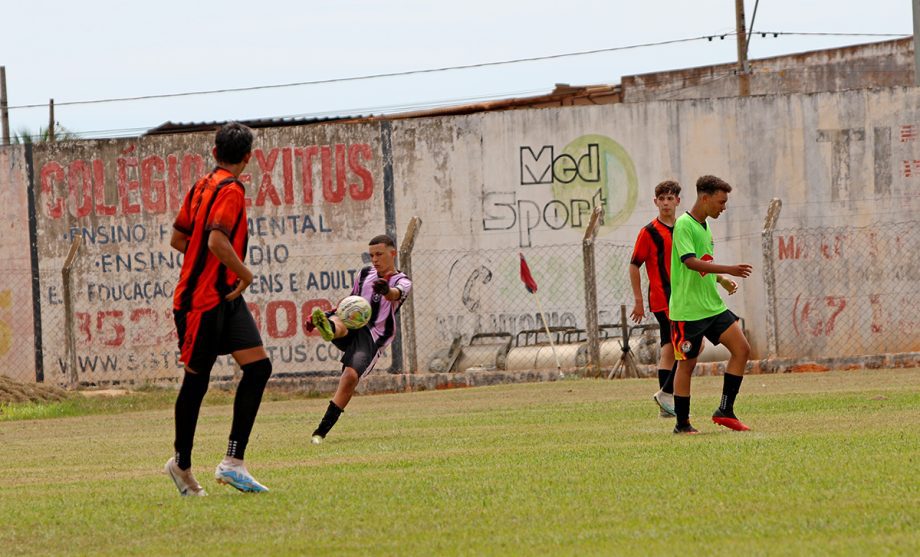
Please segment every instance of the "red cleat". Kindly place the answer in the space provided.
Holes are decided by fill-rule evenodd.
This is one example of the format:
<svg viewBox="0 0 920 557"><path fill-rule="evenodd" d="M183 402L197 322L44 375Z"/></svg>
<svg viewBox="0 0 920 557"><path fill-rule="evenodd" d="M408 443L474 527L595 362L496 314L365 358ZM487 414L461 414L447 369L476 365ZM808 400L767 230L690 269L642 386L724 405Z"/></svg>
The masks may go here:
<svg viewBox="0 0 920 557"><path fill-rule="evenodd" d="M736 417L733 415L726 415L718 408L713 415L712 418L713 423L723 426L735 431L748 431L751 429L743 423Z"/></svg>

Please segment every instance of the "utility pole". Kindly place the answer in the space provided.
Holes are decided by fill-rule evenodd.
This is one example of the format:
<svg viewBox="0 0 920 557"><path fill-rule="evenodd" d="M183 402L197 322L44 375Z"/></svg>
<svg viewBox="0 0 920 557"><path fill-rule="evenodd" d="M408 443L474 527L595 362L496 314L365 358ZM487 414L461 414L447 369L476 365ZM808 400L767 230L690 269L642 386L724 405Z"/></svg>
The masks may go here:
<svg viewBox="0 0 920 557"><path fill-rule="evenodd" d="M53 98L49 100L49 114L48 137L48 141L52 143L55 142L55 129L54 106L54 100Z"/></svg>
<svg viewBox="0 0 920 557"><path fill-rule="evenodd" d="M10 145L10 140L8 105L6 82L6 77L5 66L0 66L0 120L2 120L2 145Z"/></svg>
<svg viewBox="0 0 920 557"><path fill-rule="evenodd" d="M750 90L749 75L747 57L747 50L746 25L744 7L744 0L735 0L736 22L736 32L738 56L739 88L739 96L750 96ZM915 3L920 0L914 0Z"/></svg>
<svg viewBox="0 0 920 557"><path fill-rule="evenodd" d="M920 47L918 47L918 36L920 36L920 0L912 0L913 16L913 25L914 63L914 84L920 86Z"/></svg>

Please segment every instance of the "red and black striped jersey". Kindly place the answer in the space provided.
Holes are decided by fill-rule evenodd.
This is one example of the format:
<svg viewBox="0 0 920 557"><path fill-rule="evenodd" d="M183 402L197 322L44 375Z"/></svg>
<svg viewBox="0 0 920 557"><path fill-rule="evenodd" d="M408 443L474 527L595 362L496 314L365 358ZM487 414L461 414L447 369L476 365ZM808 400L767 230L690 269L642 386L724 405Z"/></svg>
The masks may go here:
<svg viewBox="0 0 920 557"><path fill-rule="evenodd" d="M173 227L189 237L178 284L174 292L174 310L205 311L214 307L233 289L238 277L221 263L208 247L208 237L212 231L218 230L226 235L238 256L243 260L248 245L248 230L245 203L245 189L242 183L228 171L222 168L218 168L202 178L190 189L174 222Z"/></svg>
<svg viewBox="0 0 920 557"><path fill-rule="evenodd" d="M667 311L670 295L670 277L671 251L673 228L663 223L657 218L641 229L638 235L630 263L640 267L645 264L649 282L648 302L650 312Z"/></svg>

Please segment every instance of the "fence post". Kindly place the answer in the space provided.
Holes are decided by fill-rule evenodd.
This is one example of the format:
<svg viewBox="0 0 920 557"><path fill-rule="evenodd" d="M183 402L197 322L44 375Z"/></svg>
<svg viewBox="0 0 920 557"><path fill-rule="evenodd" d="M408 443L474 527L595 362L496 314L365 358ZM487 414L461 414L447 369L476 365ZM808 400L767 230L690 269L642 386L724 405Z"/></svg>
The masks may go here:
<svg viewBox="0 0 920 557"><path fill-rule="evenodd" d="M72 279L71 272L73 264L82 241L82 234L78 233L74 236L62 269L62 285L65 319L65 344L69 368L69 384L71 388L76 388L78 381L74 328L74 315L72 299Z"/></svg>
<svg viewBox="0 0 920 557"><path fill-rule="evenodd" d="M586 332L588 351L588 369L586 375L590 374L595 377L600 376L601 371L600 362L600 346L598 320L595 251L595 241L599 222L603 213L603 208L597 206L593 211L583 239L583 262L586 321Z"/></svg>
<svg viewBox="0 0 920 557"><path fill-rule="evenodd" d="M764 222L762 233L762 253L764 264L764 279L767 299L766 308L767 344L768 358L775 358L778 354L778 341L775 274L773 251L773 235L783 202L778 198L773 198L770 202Z"/></svg>
<svg viewBox="0 0 920 557"><path fill-rule="evenodd" d="M409 295L401 308L403 330L402 339L405 354L408 360L408 373L418 373L418 364L415 321L413 296ZM399 269L412 279L412 264L411 257L415 242L422 220L417 216L413 216L410 220L407 230L400 247L399 256Z"/></svg>

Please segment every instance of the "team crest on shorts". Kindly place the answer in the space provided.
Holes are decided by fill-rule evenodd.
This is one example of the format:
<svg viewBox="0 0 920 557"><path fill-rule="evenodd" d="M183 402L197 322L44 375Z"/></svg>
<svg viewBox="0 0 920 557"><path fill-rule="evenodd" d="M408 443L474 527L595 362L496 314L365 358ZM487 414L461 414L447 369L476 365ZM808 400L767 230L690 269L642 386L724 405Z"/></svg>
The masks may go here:
<svg viewBox="0 0 920 557"><path fill-rule="evenodd" d="M692 347L692 343L688 340L684 340L680 345L681 352L685 354L690 351Z"/></svg>

